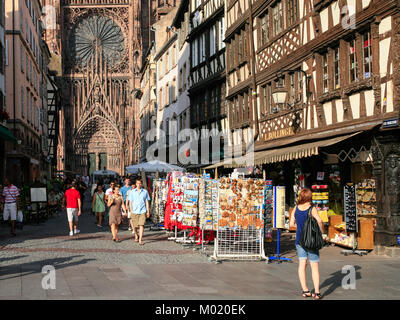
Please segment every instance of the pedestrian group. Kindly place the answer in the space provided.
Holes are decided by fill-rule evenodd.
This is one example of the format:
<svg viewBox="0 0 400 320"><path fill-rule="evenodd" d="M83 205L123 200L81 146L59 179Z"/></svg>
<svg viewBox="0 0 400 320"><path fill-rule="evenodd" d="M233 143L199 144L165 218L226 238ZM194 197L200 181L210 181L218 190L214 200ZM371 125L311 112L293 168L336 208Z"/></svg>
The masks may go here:
<svg viewBox="0 0 400 320"><path fill-rule="evenodd" d="M115 181L111 181L109 186L104 193L102 184L98 181L92 186L92 210L96 217L96 227L102 228L107 214L113 242L122 242L118 237L118 230L124 219L128 219L129 230L134 234L136 242L143 246L144 226L147 218L150 218L150 207L149 203L150 199L148 192L142 188L142 181L138 178L132 186L131 180L127 178L124 182L124 186L120 187ZM77 181L75 180L70 183L70 188L65 192L63 200L63 210L66 208L69 225L69 235L72 236L80 232L78 228L78 220L81 213L84 193L87 188L81 179Z"/></svg>

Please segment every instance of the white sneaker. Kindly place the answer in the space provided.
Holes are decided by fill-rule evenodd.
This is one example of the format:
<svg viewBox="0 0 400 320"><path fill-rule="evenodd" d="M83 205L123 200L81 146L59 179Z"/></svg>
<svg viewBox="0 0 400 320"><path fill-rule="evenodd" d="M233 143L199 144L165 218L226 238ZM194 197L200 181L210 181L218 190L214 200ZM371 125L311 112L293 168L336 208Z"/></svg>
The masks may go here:
<svg viewBox="0 0 400 320"><path fill-rule="evenodd" d="M76 234L80 233L80 230L76 229L74 230L74 234Z"/></svg>
<svg viewBox="0 0 400 320"><path fill-rule="evenodd" d="M74 232L72 231L70 231L69 235L72 236L74 235Z"/></svg>

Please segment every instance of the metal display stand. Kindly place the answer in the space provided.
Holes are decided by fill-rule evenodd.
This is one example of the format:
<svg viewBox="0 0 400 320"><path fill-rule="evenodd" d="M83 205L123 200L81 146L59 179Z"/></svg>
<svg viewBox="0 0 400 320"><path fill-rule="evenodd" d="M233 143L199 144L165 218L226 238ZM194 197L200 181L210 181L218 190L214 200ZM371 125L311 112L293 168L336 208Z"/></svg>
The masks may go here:
<svg viewBox="0 0 400 320"><path fill-rule="evenodd" d="M28 221L31 222L34 216L37 224L46 220L48 213L48 204L47 200L48 200L47 190L46 186L44 186L37 184L37 185L30 187L30 204L28 207Z"/></svg>
<svg viewBox="0 0 400 320"><path fill-rule="evenodd" d="M265 256L264 249L263 232L261 229L257 230L254 228L250 228L246 230L240 229L235 229L217 230L217 236L214 242L214 255L210 258L215 261L224 260L239 260L246 261L267 260L269 259Z"/></svg>
<svg viewBox="0 0 400 320"><path fill-rule="evenodd" d="M284 257L283 258L280 254L280 229L277 229L277 252L276 256L270 256L269 258L269 262L275 262L279 263L286 262L292 262L292 259Z"/></svg>
<svg viewBox="0 0 400 320"><path fill-rule="evenodd" d="M254 227L249 227L245 229L236 226L232 228L222 227L218 226L215 239L214 240L214 253L209 259L217 263L223 260L246 261L252 261L269 260L265 255L264 244L264 232L263 228L257 229ZM264 220L264 205L260 205L258 211L257 218L263 220ZM219 208L218 220L220 219L222 210ZM218 204L219 202L220 194L218 194ZM262 203L264 203L263 199Z"/></svg>
<svg viewBox="0 0 400 320"><path fill-rule="evenodd" d="M280 186L274 186L273 189L273 227L277 229L277 252L275 256L270 256L268 262L274 262L274 261L279 263L284 262L292 262L291 258L282 257L280 254L280 229L284 227L285 221L284 211L285 209L285 188ZM278 216L278 211L280 212L279 217ZM283 214L282 212L283 209Z"/></svg>
<svg viewBox="0 0 400 320"><path fill-rule="evenodd" d="M354 212L355 216L353 217L355 221L354 228L350 229L352 231L348 231L353 235L352 249L345 249L340 252L346 256L350 254L356 254L360 256L367 255L369 251L363 250L357 250L356 240L356 236L358 232L358 212L356 198L357 190L356 186L349 185L344 187L344 196L345 206L344 214L346 225L346 232L348 229L348 223L350 219L350 203L345 202L350 202L348 198L353 198L352 201L354 201ZM353 190L349 189L353 187Z"/></svg>

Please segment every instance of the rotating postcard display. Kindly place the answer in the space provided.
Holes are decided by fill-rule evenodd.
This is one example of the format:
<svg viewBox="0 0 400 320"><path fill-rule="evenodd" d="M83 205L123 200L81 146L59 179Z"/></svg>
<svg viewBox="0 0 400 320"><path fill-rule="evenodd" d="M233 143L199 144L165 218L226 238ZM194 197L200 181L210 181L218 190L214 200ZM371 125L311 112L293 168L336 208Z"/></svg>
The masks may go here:
<svg viewBox="0 0 400 320"><path fill-rule="evenodd" d="M221 178L219 182L219 196L218 200L219 204L218 220L217 237L214 243L214 259L230 259L255 260L266 259L264 252L264 241L263 237L264 219L263 209L264 205L264 193L265 181L261 179L241 179Z"/></svg>
<svg viewBox="0 0 400 320"><path fill-rule="evenodd" d="M162 224L164 221L164 216L165 206L167 198L167 188L166 181L162 179L158 180L155 180L153 186L152 203L151 201L152 208L152 212L151 219L154 224Z"/></svg>
<svg viewBox="0 0 400 320"><path fill-rule="evenodd" d="M344 188L344 193L345 211L344 209L345 217L346 231L349 232L354 232L354 233L358 232L357 216L356 199L356 187L353 185L346 185Z"/></svg>
<svg viewBox="0 0 400 320"><path fill-rule="evenodd" d="M172 226L176 226L182 222L183 218L183 210L182 205L183 207L184 191L184 185L182 181L182 172L172 172L172 180L170 189L171 203L171 213L172 211L171 218Z"/></svg>
<svg viewBox="0 0 400 320"><path fill-rule="evenodd" d="M217 230L218 210L219 206L218 199L218 189L219 185L218 180L206 179L201 181L202 186L200 197L200 225L203 230Z"/></svg>
<svg viewBox="0 0 400 320"><path fill-rule="evenodd" d="M267 180L266 183L265 191L264 196L265 203L264 208L264 213L265 237L268 242L272 241L272 229L273 225L272 222L274 203L274 188L272 184L272 180Z"/></svg>
<svg viewBox="0 0 400 320"><path fill-rule="evenodd" d="M182 225L189 227L196 227L197 225L198 212L199 192L199 180L200 179L186 176L182 178L182 181L184 190L183 197L183 207L182 205L183 216Z"/></svg>

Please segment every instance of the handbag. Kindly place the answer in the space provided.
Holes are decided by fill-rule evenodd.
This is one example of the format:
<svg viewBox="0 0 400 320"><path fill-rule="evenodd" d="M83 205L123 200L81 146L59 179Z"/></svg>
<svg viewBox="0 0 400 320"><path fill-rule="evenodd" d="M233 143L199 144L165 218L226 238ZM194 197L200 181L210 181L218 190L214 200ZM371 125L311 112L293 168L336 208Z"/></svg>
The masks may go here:
<svg viewBox="0 0 400 320"><path fill-rule="evenodd" d="M301 234L299 242L300 246L305 249L311 251L317 251L321 249L324 245L324 241L323 239L321 230L316 219L312 216L311 212L313 208L311 205L308 212L308 216L304 224Z"/></svg>

